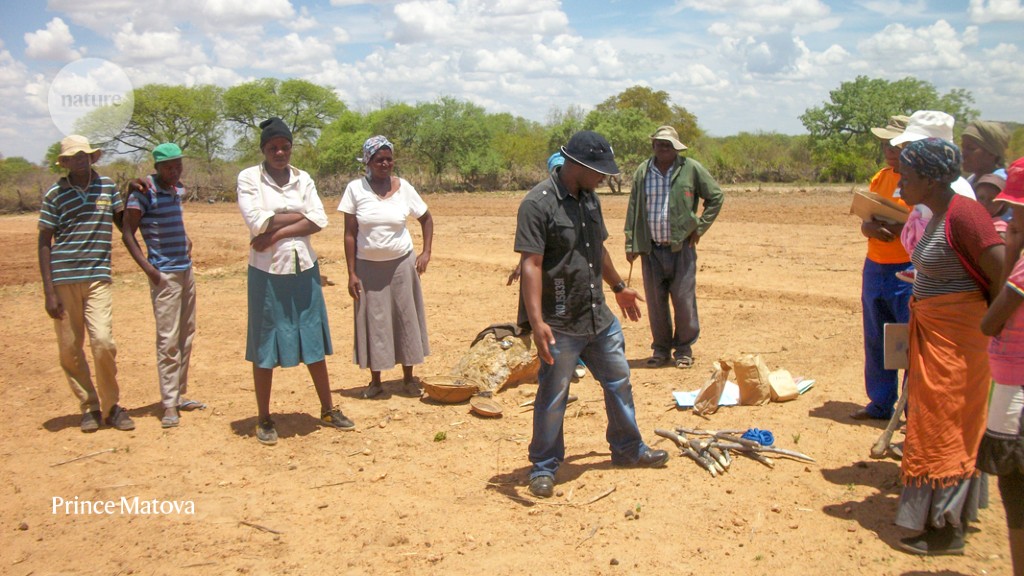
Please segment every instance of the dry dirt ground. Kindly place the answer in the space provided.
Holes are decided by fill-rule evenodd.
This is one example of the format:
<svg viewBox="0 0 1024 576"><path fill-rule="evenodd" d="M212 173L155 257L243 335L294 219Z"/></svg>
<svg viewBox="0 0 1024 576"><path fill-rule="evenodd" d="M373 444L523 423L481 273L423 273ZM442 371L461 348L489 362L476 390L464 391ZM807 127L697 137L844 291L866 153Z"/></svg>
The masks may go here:
<svg viewBox="0 0 1024 576"><path fill-rule="evenodd" d="M815 456L816 465L780 459L773 470L743 458L716 479L676 455L664 470L613 469L609 461L600 388L588 375L572 388L581 400L565 419L568 458L559 471L556 497L538 503L525 490L532 413L517 406L533 396L535 383L500 392L505 417L485 420L469 413L467 404L441 405L402 392L399 369L385 373L385 395L372 400L358 399L369 375L351 364L352 324L336 196L325 200L332 222L314 241L333 286L325 287L336 353L327 361L338 403L359 427L348 433L318 428L316 398L304 368L277 370L272 407L282 438L276 447L261 446L253 436L255 406L250 367L244 360L247 233L234 205L187 205L187 226L193 240L200 303L189 394L210 404L206 411L184 413L179 429L161 430L153 349L153 323L145 279L119 244L115 252L114 324L123 402L138 423L135 432L79 433L77 407L58 366L52 323L45 315L36 265L34 214L1 218L0 234L6 254L0 276L0 384L4 393L0 474L0 574L711 574L717 575L790 574L1010 574L1004 517L993 481L993 502L969 533L966 556L923 559L896 550L906 532L892 524L898 493L896 461L867 458L882 425L852 421L847 416L864 402L859 294L864 242L849 211L849 189L729 188L723 213L700 245L698 288L702 329L693 370L645 369L650 334L646 320L624 326L639 422L648 442L672 450L652 432L658 427L757 428L772 430L779 444ZM437 194L426 197L437 224L433 259L423 280L433 352L418 375L447 374L480 328L515 317L517 289L504 283L517 258L511 248L520 194ZM724 409L707 420L671 407L671 391L699 388L717 357L760 352L772 369L780 367L818 382L806 395L791 403ZM114 501L191 501L195 514L76 515L53 509L53 500ZM613 257L623 276L628 270L621 246L626 197L603 195ZM641 285L638 265L631 283Z"/></svg>

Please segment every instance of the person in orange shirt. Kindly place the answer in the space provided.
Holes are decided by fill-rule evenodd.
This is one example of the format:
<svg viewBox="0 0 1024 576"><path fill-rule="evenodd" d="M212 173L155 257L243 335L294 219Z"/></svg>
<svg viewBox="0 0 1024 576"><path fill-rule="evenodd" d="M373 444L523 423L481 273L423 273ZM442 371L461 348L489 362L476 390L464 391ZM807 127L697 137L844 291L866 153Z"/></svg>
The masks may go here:
<svg viewBox="0 0 1024 576"><path fill-rule="evenodd" d="M884 324L889 323L905 323L909 321L909 302L912 292L911 284L899 280L895 274L911 267L910 258L900 241L901 225L874 220L862 223L861 232L868 240L868 248L862 275L862 308L865 356L865 386L869 403L850 416L858 420L891 418L899 392L897 371L884 369ZM889 140L902 133L909 120L907 116L892 116L884 128L872 128L872 133L879 138L887 165L875 174L868 190L906 206L902 200L893 196L899 186L900 176L895 169L899 164L899 148L892 146Z"/></svg>

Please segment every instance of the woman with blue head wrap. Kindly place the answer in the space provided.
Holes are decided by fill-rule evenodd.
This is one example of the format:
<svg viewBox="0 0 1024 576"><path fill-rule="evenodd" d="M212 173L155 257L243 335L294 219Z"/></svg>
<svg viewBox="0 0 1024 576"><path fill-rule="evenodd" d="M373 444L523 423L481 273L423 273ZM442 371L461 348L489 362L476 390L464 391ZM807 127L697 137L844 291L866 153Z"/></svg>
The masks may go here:
<svg viewBox="0 0 1024 576"><path fill-rule="evenodd" d="M363 398L372 398L382 393L381 371L402 364L404 384L408 392L420 393L413 371L413 365L422 364L429 351L424 306L419 275L426 272L431 256L433 222L427 206L413 186L403 179L392 174L394 167L394 146L385 136L377 135L365 140L359 160L366 166L366 176L348 183L338 210L344 214L344 247L349 276L348 291L354 301L355 326L354 347L356 364L371 371L371 381L363 393ZM422 228L423 248L419 256L415 254L412 237L406 226L409 216L416 217Z"/></svg>
<svg viewBox="0 0 1024 576"><path fill-rule="evenodd" d="M933 214L911 256L916 270L910 307L908 368L906 377L907 431L901 468L902 489L895 524L921 532L900 542L906 552L922 555L963 554L967 521L976 519L977 492L980 488L975 462L986 423L986 407L990 376L987 351L988 339L979 328L1002 273L1004 244L994 229L987 211L978 202L955 193L950 185L960 177L962 154L955 144L942 139L928 138L908 143L900 155L901 196L910 204L925 204Z"/></svg>

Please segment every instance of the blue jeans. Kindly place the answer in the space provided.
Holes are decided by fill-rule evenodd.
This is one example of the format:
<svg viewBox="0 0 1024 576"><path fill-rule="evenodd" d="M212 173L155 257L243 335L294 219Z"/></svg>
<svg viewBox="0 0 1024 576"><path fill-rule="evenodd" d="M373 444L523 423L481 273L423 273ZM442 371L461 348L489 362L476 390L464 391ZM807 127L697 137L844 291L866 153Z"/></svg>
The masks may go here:
<svg viewBox="0 0 1024 576"><path fill-rule="evenodd" d="M895 273L911 267L911 263L891 264L881 264L865 259L862 280L862 298L865 362L864 374L866 391L869 401L866 410L871 417L882 419L890 418L899 394L898 371L884 369L884 323L905 323L909 321L909 303L912 293L912 284L902 281L895 277Z"/></svg>
<svg viewBox="0 0 1024 576"><path fill-rule="evenodd" d="M555 344L549 348L555 363L549 365L541 361L539 373L539 386L535 403L532 440L529 449L529 458L533 465L529 479L541 476L553 476L565 456L563 426L570 383L578 359L582 359L593 376L602 385L608 422L606 437L611 449L613 463L621 465L634 464L648 448L643 442L636 420L630 380L630 369L624 353L625 344L620 322L616 318L609 327L594 336L579 336L554 332Z"/></svg>

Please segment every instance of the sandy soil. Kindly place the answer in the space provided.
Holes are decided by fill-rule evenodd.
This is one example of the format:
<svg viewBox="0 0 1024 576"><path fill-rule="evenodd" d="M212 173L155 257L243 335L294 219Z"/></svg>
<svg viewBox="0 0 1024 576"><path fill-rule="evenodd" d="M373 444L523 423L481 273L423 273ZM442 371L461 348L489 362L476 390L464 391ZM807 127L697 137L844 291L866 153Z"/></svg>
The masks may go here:
<svg viewBox="0 0 1024 576"><path fill-rule="evenodd" d="M464 405L439 405L402 392L400 369L385 373L385 395L369 401L357 398L369 375L351 364L352 328L337 198L326 199L333 223L314 240L333 285L325 288L336 352L327 362L339 404L359 427L347 433L317 427L317 401L304 368L277 371L272 406L282 439L276 447L261 447L253 437L255 406L249 366L244 360L246 232L234 205L188 205L187 226L194 241L200 303L190 396L210 403L207 411L184 413L180 429L161 430L153 350L153 323L145 279L119 245L115 253L115 324L123 402L139 425L134 432L79 433L77 407L57 363L53 326L45 315L36 265L35 215L3 217L0 234L7 253L0 274L0 383L5 394L0 472L0 573L9 574L628 574L1010 574L1005 522L993 481L993 502L969 534L966 556L923 559L900 553L894 546L907 533L892 524L898 492L896 461L867 458L882 425L850 421L847 415L863 403L859 290L864 246L855 219L847 214L850 189L739 189L729 189L721 217L700 246L699 296L702 330L693 370L645 369L650 337L645 319L625 327L638 419L649 443L672 449L652 432L658 427L759 428L772 430L779 444L814 455L816 465L780 460L773 470L744 459L716 480L680 456L660 470L620 470L610 466L600 388L588 375L572 389L582 400L565 420L568 456L559 473L556 498L537 503L525 488L532 413L517 407L537 389L530 383L497 394L506 409L503 419L480 419ZM517 260L511 246L520 194L453 194L427 196L436 224L435 254L424 280L433 353L418 375L445 374L462 355L476 332L491 323L514 319L517 289L505 287L505 277ZM818 381L812 390L792 403L724 409L707 420L671 407L671 391L699 388L719 356L761 352L769 365ZM53 501L130 501L192 502L194 514L75 515L53 510ZM614 259L624 276L628 269L621 248L625 196L603 196ZM638 265L631 281L641 285Z"/></svg>

